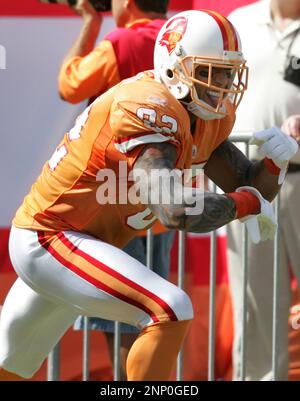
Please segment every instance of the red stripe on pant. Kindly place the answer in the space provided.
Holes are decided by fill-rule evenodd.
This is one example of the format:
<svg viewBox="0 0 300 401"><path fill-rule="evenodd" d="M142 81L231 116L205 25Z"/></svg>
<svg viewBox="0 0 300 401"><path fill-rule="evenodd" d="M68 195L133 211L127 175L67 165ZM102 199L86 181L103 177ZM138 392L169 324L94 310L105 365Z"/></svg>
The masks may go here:
<svg viewBox="0 0 300 401"><path fill-rule="evenodd" d="M117 291L96 279L92 277L83 271L78 267L66 259L61 255L50 245L42 232L38 232L38 238L41 245L44 248L63 265L87 281L94 285L98 288L129 304L133 305L142 310L149 315L154 323L159 322L159 320L153 311L152 311L144 305L140 303ZM77 254L85 259L90 263L92 262L85 257L86 255L91 259L96 260L88 255L81 251L65 237L63 233L59 233L57 236L63 244L69 243L68 248L73 252ZM98 261L96 262L103 268L99 269L109 274L108 270L114 271L107 266ZM175 318L170 320L177 320L176 315ZM100 266L95 267L100 268Z"/></svg>
<svg viewBox="0 0 300 401"><path fill-rule="evenodd" d="M94 266L115 278L125 284L132 288L141 293L155 302L165 311L169 318L173 321L177 321L178 320L174 312L168 304L163 300L159 297L143 287L131 280L117 272L108 266L102 263L98 260L89 255L77 247L65 236L63 232L60 232L57 236L69 249L77 255L82 257Z"/></svg>

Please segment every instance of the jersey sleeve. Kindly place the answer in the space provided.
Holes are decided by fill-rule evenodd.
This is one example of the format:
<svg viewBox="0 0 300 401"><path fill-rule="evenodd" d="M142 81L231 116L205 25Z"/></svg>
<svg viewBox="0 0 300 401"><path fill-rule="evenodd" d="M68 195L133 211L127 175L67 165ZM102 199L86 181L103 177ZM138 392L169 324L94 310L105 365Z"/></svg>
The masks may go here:
<svg viewBox="0 0 300 401"><path fill-rule="evenodd" d="M110 125L114 133L114 145L117 151L127 156L128 161L132 166L135 161L144 147L149 144L162 143L170 143L175 146L178 154L181 152L183 135L180 121L175 111L172 107L158 103L154 104L149 102L149 99L155 98L155 94L147 93L144 96L141 92L145 89L139 86L129 85L128 90L131 93L126 97L126 92L121 94L116 98L111 110L110 121ZM160 102L163 103L163 98Z"/></svg>
<svg viewBox="0 0 300 401"><path fill-rule="evenodd" d="M58 79L59 91L62 97L67 101L75 104L91 97L97 96L103 93L111 87L118 83L120 80L116 58L113 47L110 41L102 40L96 48L84 57L74 57L72 58L62 65Z"/></svg>

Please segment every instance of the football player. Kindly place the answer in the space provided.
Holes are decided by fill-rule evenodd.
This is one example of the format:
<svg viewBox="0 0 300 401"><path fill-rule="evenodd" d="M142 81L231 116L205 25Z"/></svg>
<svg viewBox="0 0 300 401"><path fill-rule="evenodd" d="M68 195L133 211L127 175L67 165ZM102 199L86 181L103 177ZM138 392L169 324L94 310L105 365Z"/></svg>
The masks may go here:
<svg viewBox="0 0 300 401"><path fill-rule="evenodd" d="M127 322L141 329L141 333L129 352L127 363L128 380L167 380L193 315L190 299L182 290L160 277L120 250L140 230L149 228L157 218L169 228L197 232L209 232L237 218L244 221L254 242L274 237L276 226L270 202L278 192L289 160L297 151L297 143L276 128L257 133L254 139L266 156L262 162L252 163L227 139L233 126L236 110L247 84L247 71L238 34L233 26L225 17L212 11L185 11L169 19L158 34L154 53L154 69L122 82L95 100L77 120L76 124L65 136L35 182L15 216L10 237L10 257L19 277L9 292L2 310L0 329L0 364L3 376L7 378L8 372L27 378L31 377L79 313ZM178 180L170 180L168 175L154 175L152 171L195 170L200 167L225 193L221 194L187 191ZM104 171L108 176L115 176L115 193L120 197L127 185L129 196L135 184L126 175L132 173L140 192L140 202L104 202L99 178ZM169 193L170 202L152 202L151 194L159 190ZM127 174L120 174L120 162L126 165ZM181 191L186 195L179 202L176 194ZM201 199L204 203L203 210L195 209ZM140 179L140 171L152 179Z"/></svg>

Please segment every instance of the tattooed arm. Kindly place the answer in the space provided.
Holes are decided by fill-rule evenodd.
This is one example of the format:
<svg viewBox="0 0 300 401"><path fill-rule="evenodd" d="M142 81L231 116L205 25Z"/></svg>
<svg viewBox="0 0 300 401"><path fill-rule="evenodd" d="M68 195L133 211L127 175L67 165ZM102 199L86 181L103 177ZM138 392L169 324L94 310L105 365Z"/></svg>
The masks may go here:
<svg viewBox="0 0 300 401"><path fill-rule="evenodd" d="M233 144L227 140L220 145L213 153L206 164L204 170L206 175L220 187L225 192L234 192L239 186L252 186L258 189L262 196L269 201L273 200L281 187L277 184L278 180L278 177L269 173L263 161L252 162L246 158L242 152Z"/></svg>
<svg viewBox="0 0 300 401"><path fill-rule="evenodd" d="M170 181L167 175L165 177L166 182L161 182L165 179L141 180L137 179L138 172L142 170L149 176L154 169L165 169L169 171L174 170L177 157L176 148L170 144L152 144L145 147L138 159L134 168L134 175L140 189L142 197L152 211L165 226L172 229L180 229L193 232L208 232L216 229L228 223L234 219L236 214L235 203L229 196L211 193L205 193L189 188L190 191L193 191L191 196L194 201L194 205L200 204L204 206L198 214L190 215L186 214L186 207L191 208L191 203L187 204L184 197L180 203L175 204L174 198L177 191L181 191L183 188L181 184ZM168 191L170 196L170 202L155 204L151 201L151 193L159 191Z"/></svg>

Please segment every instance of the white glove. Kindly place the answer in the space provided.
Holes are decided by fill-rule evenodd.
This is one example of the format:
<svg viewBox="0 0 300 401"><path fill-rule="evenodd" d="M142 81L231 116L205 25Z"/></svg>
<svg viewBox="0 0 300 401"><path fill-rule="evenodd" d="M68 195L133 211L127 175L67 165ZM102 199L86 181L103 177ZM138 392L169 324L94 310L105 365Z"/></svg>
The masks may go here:
<svg viewBox="0 0 300 401"><path fill-rule="evenodd" d="M251 138L250 144L256 144L259 148L258 150L262 157L266 156L267 157L273 160L274 164L281 169L280 174L278 180L278 184L281 185L284 181L289 161L296 153L298 150L298 145L296 141L291 137L282 132L278 127L273 127L262 131L254 132L252 140Z"/></svg>
<svg viewBox="0 0 300 401"><path fill-rule="evenodd" d="M236 188L236 192L248 191L253 194L259 199L261 207L261 212L257 215L249 215L239 220L245 224L247 229L250 237L252 241L256 244L261 241L270 240L274 239L277 227L277 222L276 224L273 208L270 202L263 198L259 191L253 187L247 186Z"/></svg>

